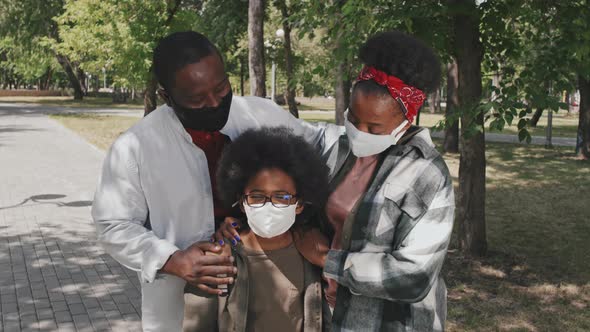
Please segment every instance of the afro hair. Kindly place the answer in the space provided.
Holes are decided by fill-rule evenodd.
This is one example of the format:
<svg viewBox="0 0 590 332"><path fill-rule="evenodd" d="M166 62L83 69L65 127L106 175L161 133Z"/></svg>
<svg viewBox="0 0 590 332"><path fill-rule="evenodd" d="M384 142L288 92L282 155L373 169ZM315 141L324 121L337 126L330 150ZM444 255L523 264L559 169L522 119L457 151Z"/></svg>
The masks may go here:
<svg viewBox="0 0 590 332"><path fill-rule="evenodd" d="M328 169L316 150L301 137L294 134L290 129L283 127L274 128L265 127L255 130L248 130L241 135L225 149L219 164L217 174L217 187L219 196L225 206L231 207L243 194L248 182L262 170L273 168L282 170L292 178L295 184L298 195L306 205L302 214L298 215L298 220L309 225L309 218L317 213L324 207L328 194Z"/></svg>
<svg viewBox="0 0 590 332"><path fill-rule="evenodd" d="M433 91L439 84L441 73L441 66L438 58L432 49L418 39L414 37L398 31L388 31L379 33L369 38L361 47L359 53L359 57L364 64L375 68L388 74L399 78L407 84L417 88L425 92Z"/></svg>

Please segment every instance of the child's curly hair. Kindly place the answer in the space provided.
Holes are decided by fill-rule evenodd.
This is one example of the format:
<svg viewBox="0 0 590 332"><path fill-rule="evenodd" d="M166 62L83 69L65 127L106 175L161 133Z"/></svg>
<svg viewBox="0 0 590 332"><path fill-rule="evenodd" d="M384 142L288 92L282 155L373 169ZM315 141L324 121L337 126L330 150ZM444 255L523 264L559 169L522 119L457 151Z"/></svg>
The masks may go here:
<svg viewBox="0 0 590 332"><path fill-rule="evenodd" d="M266 127L256 130L248 130L241 135L226 148L221 158L217 172L217 187L220 198L226 207L230 207L241 198L248 182L263 169L275 168L283 171L293 179L299 197L306 205L306 209L298 216L298 220L307 224L318 218L309 218L324 207L328 194L328 168L321 159L317 151L301 137L293 134L291 130L285 127L271 128Z"/></svg>

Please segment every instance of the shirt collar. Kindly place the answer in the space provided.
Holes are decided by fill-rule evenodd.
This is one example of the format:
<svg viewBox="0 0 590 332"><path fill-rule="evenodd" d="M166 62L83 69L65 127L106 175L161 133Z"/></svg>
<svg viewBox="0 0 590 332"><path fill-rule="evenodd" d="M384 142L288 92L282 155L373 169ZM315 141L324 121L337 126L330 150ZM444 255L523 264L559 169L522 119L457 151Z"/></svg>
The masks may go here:
<svg viewBox="0 0 590 332"><path fill-rule="evenodd" d="M438 153L433 142L431 138L429 129L421 127L411 126L397 144L416 148L425 158L430 159L434 158Z"/></svg>
<svg viewBox="0 0 590 332"><path fill-rule="evenodd" d="M182 124L174 112L174 110L169 106L165 104L159 107L163 107L162 111L171 119L170 124L176 132L182 136L184 138L192 143L192 138L188 132L187 132Z"/></svg>

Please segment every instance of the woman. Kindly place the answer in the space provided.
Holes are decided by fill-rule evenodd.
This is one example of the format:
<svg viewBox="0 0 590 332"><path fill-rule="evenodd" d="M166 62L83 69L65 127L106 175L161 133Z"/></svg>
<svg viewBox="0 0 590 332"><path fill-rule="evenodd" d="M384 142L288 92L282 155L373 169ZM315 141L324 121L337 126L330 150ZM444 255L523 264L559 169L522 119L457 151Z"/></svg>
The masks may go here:
<svg viewBox="0 0 590 332"><path fill-rule="evenodd" d="M364 65L353 88L349 110L345 114L346 133L325 153L324 158L330 168L330 194L325 210L326 218L320 227L330 240L326 241L318 231L309 231L296 240L297 248L309 261L323 268L323 275L328 281L325 295L333 310L332 327L334 331L443 331L446 317L446 287L440 273L450 238L454 214L454 200L451 178L445 163L432 142L428 130L411 125L426 96L425 92L434 89L439 83L440 63L431 49L418 40L400 32L383 32L372 37L361 47L359 55ZM234 230L227 221L217 234L232 235Z"/></svg>
<svg viewBox="0 0 590 332"><path fill-rule="evenodd" d="M219 165L217 181L220 198L228 207L232 206L243 213L242 228L236 238L241 240L241 244L233 248L230 254L234 256L238 271L235 283L229 287L226 300L220 298L219 313L219 331L322 331L322 311L323 299L320 274L320 270L305 260L295 247L291 230L295 226L304 229L311 227L314 221L317 228L317 207L324 205L327 197L328 170L317 152L302 138L294 135L286 128L265 128L260 130L250 130L241 135L225 150Z"/></svg>

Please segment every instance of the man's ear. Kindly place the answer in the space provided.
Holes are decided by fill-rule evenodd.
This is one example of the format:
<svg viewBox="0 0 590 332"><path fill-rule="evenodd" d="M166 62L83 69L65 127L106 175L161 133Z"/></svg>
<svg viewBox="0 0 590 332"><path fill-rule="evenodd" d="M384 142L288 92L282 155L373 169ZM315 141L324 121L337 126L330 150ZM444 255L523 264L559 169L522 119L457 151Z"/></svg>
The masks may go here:
<svg viewBox="0 0 590 332"><path fill-rule="evenodd" d="M162 98L168 106L172 107L170 99L168 94L164 89L160 88L156 90L158 91L157 92L161 99Z"/></svg>

